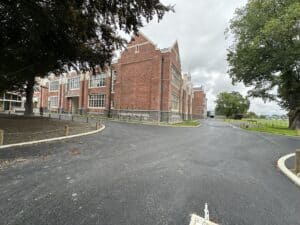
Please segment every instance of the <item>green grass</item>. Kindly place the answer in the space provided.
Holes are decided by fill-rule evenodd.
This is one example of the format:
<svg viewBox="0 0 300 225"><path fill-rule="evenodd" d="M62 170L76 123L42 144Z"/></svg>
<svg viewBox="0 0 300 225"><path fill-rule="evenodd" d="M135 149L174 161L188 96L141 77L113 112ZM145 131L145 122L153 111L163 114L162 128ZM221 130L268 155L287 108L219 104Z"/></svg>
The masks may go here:
<svg viewBox="0 0 300 225"><path fill-rule="evenodd" d="M226 119L225 122L233 123L234 124L238 125L242 128L248 130L260 132L264 132L268 133L284 135L293 136L300 136L300 132L295 130L292 130L288 128L288 120L278 120L258 119L246 119L238 120Z"/></svg>
<svg viewBox="0 0 300 225"><path fill-rule="evenodd" d="M185 126L196 127L200 125L200 124L198 120L188 120L178 123L172 124L175 126Z"/></svg>
<svg viewBox="0 0 300 225"><path fill-rule="evenodd" d="M298 132L296 130L292 130L287 128L273 127L251 127L249 128L245 128L245 129L254 131L270 133L283 135L294 136L299 136Z"/></svg>

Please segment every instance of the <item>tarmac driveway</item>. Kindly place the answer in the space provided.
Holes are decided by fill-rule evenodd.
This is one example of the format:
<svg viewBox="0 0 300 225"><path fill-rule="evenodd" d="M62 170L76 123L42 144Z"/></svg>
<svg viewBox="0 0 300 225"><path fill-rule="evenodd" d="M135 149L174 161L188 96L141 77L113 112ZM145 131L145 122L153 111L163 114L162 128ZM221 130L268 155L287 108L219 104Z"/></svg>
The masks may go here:
<svg viewBox="0 0 300 225"><path fill-rule="evenodd" d="M282 175L276 167L276 161L280 156L295 151L300 145L300 139L253 133L234 128L224 123L207 119L200 128L174 128L107 122L106 128L102 133L66 141L4 150L0 150L0 159L4 166L0 171L0 224L31 225L53 224L66 225L93 225L97 224L110 225L184 225L189 223L191 213L203 214L204 203L208 203L212 220L224 225L240 225L245 224L254 225L300 225L300 189Z"/></svg>

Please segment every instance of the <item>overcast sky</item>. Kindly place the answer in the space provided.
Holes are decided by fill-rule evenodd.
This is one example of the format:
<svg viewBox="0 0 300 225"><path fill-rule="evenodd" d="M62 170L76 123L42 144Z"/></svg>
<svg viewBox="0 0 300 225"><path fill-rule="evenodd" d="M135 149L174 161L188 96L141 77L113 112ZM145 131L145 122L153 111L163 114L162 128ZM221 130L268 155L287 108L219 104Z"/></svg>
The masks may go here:
<svg viewBox="0 0 300 225"><path fill-rule="evenodd" d="M175 13L168 13L159 24L156 19L142 29L142 32L161 48L170 47L178 39L180 49L182 68L185 72L191 71L193 82L196 86L203 85L206 91L208 100L208 110L214 109L216 96L219 93L225 91L238 91L244 95L247 95L247 89L241 84L233 86L227 73L228 67L226 60L226 51L230 44L230 40L226 40L224 34L225 30L229 25L229 21L233 16L236 8L245 5L246 0L162 0L163 3L175 5ZM260 114L282 114L286 112L282 110L274 102L270 103L265 103L259 99L251 99L251 105L250 110Z"/></svg>

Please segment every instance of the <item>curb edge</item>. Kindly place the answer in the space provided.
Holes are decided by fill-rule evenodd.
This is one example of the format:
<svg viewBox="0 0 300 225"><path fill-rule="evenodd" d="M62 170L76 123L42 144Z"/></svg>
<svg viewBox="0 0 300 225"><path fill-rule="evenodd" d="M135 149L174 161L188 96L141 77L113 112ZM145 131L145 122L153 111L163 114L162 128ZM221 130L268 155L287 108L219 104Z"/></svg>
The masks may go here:
<svg viewBox="0 0 300 225"><path fill-rule="evenodd" d="M286 167L285 162L288 159L295 156L295 153L291 153L291 154L286 155L280 158L277 163L278 168L280 169L282 173L283 173L289 178L297 185L300 187L300 178L299 178Z"/></svg>
<svg viewBox="0 0 300 225"><path fill-rule="evenodd" d="M13 147L17 147L21 146L37 144L50 142L62 140L69 139L77 137L85 136L93 134L95 134L104 130L105 129L105 125L103 123L101 128L97 130L91 131L85 133L81 133L67 136L64 136L52 138L39 140L33 141L24 142L12 144L5 145L1 145L0 148L1 149L9 148Z"/></svg>

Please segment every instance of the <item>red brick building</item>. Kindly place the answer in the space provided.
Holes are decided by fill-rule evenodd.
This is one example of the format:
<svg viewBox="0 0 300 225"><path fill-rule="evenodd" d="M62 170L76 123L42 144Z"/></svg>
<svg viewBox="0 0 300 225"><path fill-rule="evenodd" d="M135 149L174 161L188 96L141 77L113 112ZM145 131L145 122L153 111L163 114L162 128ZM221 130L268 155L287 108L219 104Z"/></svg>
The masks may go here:
<svg viewBox="0 0 300 225"><path fill-rule="evenodd" d="M63 74L58 77L53 75L38 81L40 85L35 95L38 100L36 106L37 108L42 107L46 110L67 113L95 113L108 114L113 117L128 117L140 120L175 122L194 117L203 119L204 115L197 114L205 112L203 101L199 98L194 99L194 93L190 75L182 75L178 43L176 41L172 47L164 49L158 49L157 46L141 33L129 43L126 50L122 52L120 58L110 67L103 71L98 68L96 70L96 76L89 73L77 73L73 71L67 74ZM194 106L198 110L193 110Z"/></svg>
<svg viewBox="0 0 300 225"><path fill-rule="evenodd" d="M202 87L198 87L193 89L194 96L193 105L193 118L200 119L202 119L206 117L207 113L207 102L206 95Z"/></svg>
<svg viewBox="0 0 300 225"><path fill-rule="evenodd" d="M114 109L120 113L134 113L138 117L140 113L145 117L151 120L158 120L172 122L178 121L182 119L181 101L182 89L182 79L181 64L179 54L179 50L177 42L170 48L161 50L141 33L128 46L126 50L122 53L120 58L116 64L115 69L117 72L115 97L114 102Z"/></svg>
<svg viewBox="0 0 300 225"><path fill-rule="evenodd" d="M77 114L88 113L105 113L105 111L108 107L110 93L109 90L110 85L109 72L107 71L102 72L99 68L96 68L96 75L92 75L88 72L79 74L75 71L63 74L59 76L51 75L46 79L42 79L36 83L38 83L34 96L34 99L37 99L36 109L42 107L46 111Z"/></svg>

